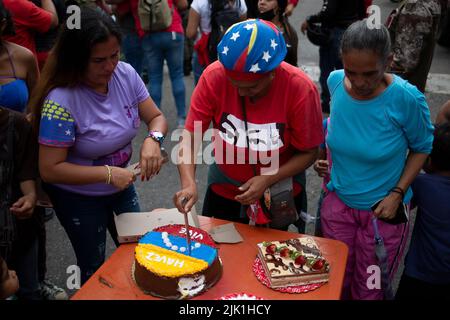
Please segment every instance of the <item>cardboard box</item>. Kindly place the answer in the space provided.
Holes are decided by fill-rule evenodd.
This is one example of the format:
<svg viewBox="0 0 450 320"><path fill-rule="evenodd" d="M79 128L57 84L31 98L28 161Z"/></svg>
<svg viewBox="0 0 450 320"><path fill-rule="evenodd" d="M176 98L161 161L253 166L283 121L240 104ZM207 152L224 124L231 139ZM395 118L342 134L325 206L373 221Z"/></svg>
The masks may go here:
<svg viewBox="0 0 450 320"><path fill-rule="evenodd" d="M141 212L123 213L114 217L118 236L119 243L125 243L138 242L143 235L157 227L172 224L180 224L184 225L184 215L175 208L170 209L159 209L149 212ZM198 217L194 206L188 216L189 225L196 227L199 227Z"/></svg>

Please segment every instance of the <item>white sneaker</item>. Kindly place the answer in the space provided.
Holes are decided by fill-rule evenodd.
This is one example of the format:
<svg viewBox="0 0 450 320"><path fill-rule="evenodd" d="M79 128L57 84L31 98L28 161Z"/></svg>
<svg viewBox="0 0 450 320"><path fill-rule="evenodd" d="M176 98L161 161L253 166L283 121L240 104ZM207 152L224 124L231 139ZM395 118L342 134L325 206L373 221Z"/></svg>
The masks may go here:
<svg viewBox="0 0 450 320"><path fill-rule="evenodd" d="M44 280L40 285L40 291L41 295L44 300L68 300L69 298L67 294L64 289L58 287L49 281L48 280Z"/></svg>

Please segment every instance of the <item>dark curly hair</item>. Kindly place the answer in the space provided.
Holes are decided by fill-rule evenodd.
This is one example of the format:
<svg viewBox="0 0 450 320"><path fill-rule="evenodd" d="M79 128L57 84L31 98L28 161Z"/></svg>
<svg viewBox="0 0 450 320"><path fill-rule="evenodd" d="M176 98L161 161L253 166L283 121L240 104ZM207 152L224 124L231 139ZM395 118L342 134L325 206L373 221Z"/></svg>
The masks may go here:
<svg viewBox="0 0 450 320"><path fill-rule="evenodd" d="M447 122L436 126L434 134L433 148L430 155L432 167L433 170L444 171L450 171L450 123Z"/></svg>
<svg viewBox="0 0 450 320"><path fill-rule="evenodd" d="M0 30L0 41L2 36L7 35L13 35L15 34L14 25L9 11L5 8L2 0L0 0L0 19L1 23L6 23L5 29L4 29L2 33Z"/></svg>

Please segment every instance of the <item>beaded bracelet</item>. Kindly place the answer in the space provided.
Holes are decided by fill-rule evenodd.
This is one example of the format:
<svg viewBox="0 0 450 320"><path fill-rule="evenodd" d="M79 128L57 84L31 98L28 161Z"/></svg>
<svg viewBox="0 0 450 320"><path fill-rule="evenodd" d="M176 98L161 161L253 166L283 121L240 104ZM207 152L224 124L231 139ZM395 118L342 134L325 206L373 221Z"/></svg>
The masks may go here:
<svg viewBox="0 0 450 320"><path fill-rule="evenodd" d="M111 184L112 172L112 170L110 166L108 165L103 165L106 167L107 171L107 175L106 184L109 184L107 185Z"/></svg>
<svg viewBox="0 0 450 320"><path fill-rule="evenodd" d="M390 189L390 192L396 193L401 195L401 198L403 201L405 194L402 188L398 187L393 187L395 188Z"/></svg>

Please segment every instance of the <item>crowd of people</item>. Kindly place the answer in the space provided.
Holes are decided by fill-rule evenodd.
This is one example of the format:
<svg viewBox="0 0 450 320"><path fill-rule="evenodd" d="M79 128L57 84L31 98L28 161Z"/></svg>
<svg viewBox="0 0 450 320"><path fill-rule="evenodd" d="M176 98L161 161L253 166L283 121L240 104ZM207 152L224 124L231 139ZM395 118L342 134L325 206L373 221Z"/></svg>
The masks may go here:
<svg viewBox="0 0 450 320"><path fill-rule="evenodd" d="M46 222L54 213L71 241L84 284L105 260L106 230L118 246L114 215L141 210L133 182L137 179L148 180L159 173L164 160L160 150L169 128L161 103L164 64L168 67L177 114L176 127L183 129L177 163L182 188L172 198L180 213L188 213L201 195L197 191L195 157L203 134L211 128L214 139L214 163L210 164L202 215L285 230L292 224L305 234L306 198L306 169L312 166L323 179L315 235L342 241L350 248L341 299L394 299L391 283L402 259L408 239L411 210L417 207L417 219L396 298L450 298L450 244L448 240L450 205L450 101L445 104L433 122L424 92L441 20L447 9L447 0L405 0L390 14L387 23L371 29L366 11L373 1L355 0L324 0L321 11L311 15L299 26L293 26L288 19L298 4L297 0L162 0L167 12L156 17L142 0L0 0L0 299L68 299L66 292L46 279ZM319 87L300 69L298 30L304 34L319 47L320 75ZM368 288L368 266L381 264L375 252L380 243L388 254L383 288ZM142 123L148 132L139 149L139 167L129 170L133 141ZM80 29L70 27L66 22L66 6L80 6ZM184 77L193 70L195 87L187 109Z"/></svg>

